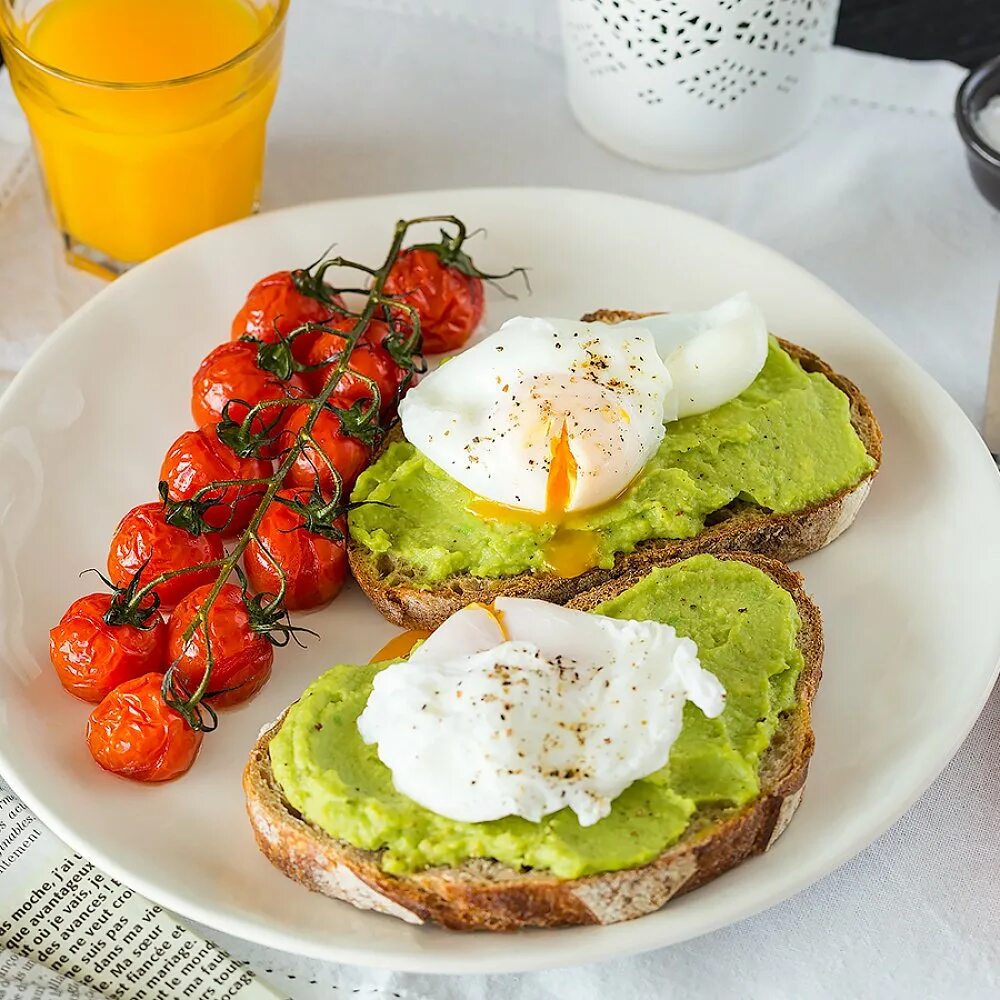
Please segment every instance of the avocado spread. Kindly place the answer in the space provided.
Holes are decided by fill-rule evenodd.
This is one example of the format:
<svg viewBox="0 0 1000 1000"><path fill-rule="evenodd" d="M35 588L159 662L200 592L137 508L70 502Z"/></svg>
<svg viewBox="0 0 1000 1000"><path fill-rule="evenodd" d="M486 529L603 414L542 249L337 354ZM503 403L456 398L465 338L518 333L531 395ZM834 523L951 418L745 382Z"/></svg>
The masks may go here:
<svg viewBox="0 0 1000 1000"><path fill-rule="evenodd" d="M701 810L739 807L759 793L759 762L774 733L780 714L794 706L796 682L804 662L795 640L801 624L793 599L760 570L747 564L700 555L669 567L654 569L643 581L594 610L617 619L657 620L696 641L702 666L716 674L728 694L722 715L709 720L693 703L685 705L683 726L664 768L632 784L614 801L611 813L590 827L581 827L573 811L562 809L535 823L514 816L483 823L458 822L431 812L395 790L389 770L381 763L375 746L363 744L355 722L367 703L374 675L386 665L336 666L316 680L295 704L269 745L274 774L289 803L313 824L361 849L386 849L381 862L388 872L405 873L429 866L454 866L469 858L494 858L514 868L533 867L567 878L642 865L676 842Z"/></svg>
<svg viewBox="0 0 1000 1000"><path fill-rule="evenodd" d="M766 364L754 382L738 397L711 411L670 423L657 453L623 495L600 508L572 515L571 528L589 533L593 541L593 565L611 568L617 553L628 553L648 538L692 538L704 528L706 517L738 499L778 513L797 511L859 481L875 464L851 425L848 398L820 373L806 373L772 338ZM352 539L375 556L390 554L394 568L389 584L401 569L409 585L430 588L457 574L494 578L547 569L546 546L557 530L556 524L509 520L487 520L470 510L476 496L405 442L392 444L358 480L351 501L378 501L353 508L348 518Z"/></svg>

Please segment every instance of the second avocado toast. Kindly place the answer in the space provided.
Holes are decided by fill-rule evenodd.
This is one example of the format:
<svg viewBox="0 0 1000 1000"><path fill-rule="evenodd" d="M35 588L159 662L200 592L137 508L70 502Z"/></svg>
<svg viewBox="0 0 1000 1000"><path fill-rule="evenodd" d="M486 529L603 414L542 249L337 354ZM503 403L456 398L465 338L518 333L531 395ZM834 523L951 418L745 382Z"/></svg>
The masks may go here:
<svg viewBox="0 0 1000 1000"><path fill-rule="evenodd" d="M250 818L261 850L281 870L314 890L414 922L435 921L457 929L511 930L519 927L618 922L655 910L675 894L689 891L769 847L782 832L798 804L813 745L809 711L821 674L823 643L819 610L802 590L800 576L771 559L745 554L697 557L630 572L576 598L569 606L614 617L657 619L675 623L679 632L695 639L703 662L719 675L729 695L723 715L712 721L691 703L685 708L683 727L664 770L632 785L597 826L581 827L565 809L535 825L515 817L497 824L457 824L428 812L398 793L374 749L361 742L355 723L373 676L384 667L337 668L318 680L256 744L244 776Z"/></svg>

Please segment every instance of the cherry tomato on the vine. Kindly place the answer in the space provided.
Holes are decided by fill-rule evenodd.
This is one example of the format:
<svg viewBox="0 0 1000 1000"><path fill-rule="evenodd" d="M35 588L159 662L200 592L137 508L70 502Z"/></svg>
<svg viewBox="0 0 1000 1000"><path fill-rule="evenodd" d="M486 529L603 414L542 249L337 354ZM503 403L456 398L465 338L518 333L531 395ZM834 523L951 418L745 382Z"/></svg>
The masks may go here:
<svg viewBox="0 0 1000 1000"><path fill-rule="evenodd" d="M323 406L312 428L312 436L318 448L309 443L303 446L286 476L284 485L289 488L300 487L310 490L318 480L322 493L331 496L336 480L323 456L337 469L342 480L343 498L347 497L358 475L371 462L372 450L368 445L343 431L340 414L333 410ZM286 443L290 446L310 416L310 407L302 406L292 411L285 428Z"/></svg>
<svg viewBox="0 0 1000 1000"><path fill-rule="evenodd" d="M222 538L216 533L193 535L184 529L167 523L163 502L141 504L128 512L119 524L112 539L108 559L108 576L116 587L126 587L137 572L141 570L140 585L148 583L161 574L221 559L224 551ZM218 567L210 567L180 574L155 587L163 608L168 609L201 584L214 580L218 574Z"/></svg>
<svg viewBox="0 0 1000 1000"><path fill-rule="evenodd" d="M61 684L68 692L85 701L98 703L114 688L123 682L153 671L164 671L167 632L166 625L159 613L154 611L147 619L143 628L132 624L108 624L105 617L112 605L113 594L95 593L80 598L72 603L55 627L50 630L50 658Z"/></svg>
<svg viewBox="0 0 1000 1000"><path fill-rule="evenodd" d="M376 347L384 347L384 343L390 332L389 324L384 319L372 319L362 332L358 342ZM345 328L348 332L352 328L350 323L344 323L342 318L337 328Z"/></svg>
<svg viewBox="0 0 1000 1000"><path fill-rule="evenodd" d="M248 699L264 685L270 676L274 657L273 646L265 634L252 628L250 615L241 589L233 584L225 584L207 612L207 626L212 657L212 667L206 695L215 707L227 707ZM183 635L205 602L212 587L211 583L194 591L176 607L170 619L168 638L168 658L190 695L200 686L205 673L207 661L205 639L202 627L198 627L185 645Z"/></svg>
<svg viewBox="0 0 1000 1000"><path fill-rule="evenodd" d="M278 594L280 579L275 562L285 574L286 587L282 603L289 610L303 610L320 606L332 600L341 590L347 574L346 535L346 520L341 516L334 524L340 535L339 539L309 531L301 514L279 501L283 499L307 502L311 494L305 490L281 490L264 514L257 531L257 537L251 540L244 553L244 565L249 582L258 593Z"/></svg>
<svg viewBox="0 0 1000 1000"><path fill-rule="evenodd" d="M161 693L162 673L148 673L116 686L92 712L88 721L86 738L92 756L105 770L140 781L164 781L180 775L189 769L195 760L202 741L203 733L192 729L183 716L165 703Z"/></svg>
<svg viewBox="0 0 1000 1000"><path fill-rule="evenodd" d="M286 336L305 323L326 323L341 315L323 296L342 306L342 301L328 284L319 281L306 270L276 272L258 281L251 289L244 304L233 319L231 333L232 341L247 335L268 343L275 341L279 335ZM295 354L307 352L312 336L305 334L295 340Z"/></svg>
<svg viewBox="0 0 1000 1000"><path fill-rule="evenodd" d="M339 405L347 406L359 399L368 400L372 398L371 386L358 375L373 379L380 395L380 411L384 414L391 410L396 400L396 394L405 377L405 371L393 359L385 348L363 339L353 349L346 370L341 376L331 398ZM324 366L303 374L311 393L317 394L322 390L333 366L338 363L346 344L345 338L337 333L319 332L305 359L306 364Z"/></svg>
<svg viewBox="0 0 1000 1000"><path fill-rule="evenodd" d="M384 287L384 292L415 308L420 318L423 353L437 353L454 350L464 345L479 324L484 311L484 292L482 278L468 275L443 261L433 249L411 248L402 252L392 266Z"/></svg>
<svg viewBox="0 0 1000 1000"><path fill-rule="evenodd" d="M227 402L241 399L246 405L235 403L228 408L228 417L240 424L247 416L248 408L263 402L282 399L287 396L308 396L308 389L297 373L283 381L257 365L257 345L247 341L235 341L218 346L202 362L192 380L192 415L197 426L207 431L221 422ZM278 435L286 420L287 407L269 407L253 421L253 432L262 432L273 426L272 436ZM266 457L273 457L279 449L275 447L266 450Z"/></svg>
<svg viewBox="0 0 1000 1000"><path fill-rule="evenodd" d="M176 500L191 499L200 490L214 482L268 478L274 469L270 461L254 458L241 458L219 439L212 428L183 432L168 450L160 470L160 480L167 482L169 498ZM242 487L232 486L207 492L198 499L205 501L218 500L218 504L207 509L203 516L206 523L214 528L220 528L223 537L234 537L246 528L257 508L267 484L248 484Z"/></svg>

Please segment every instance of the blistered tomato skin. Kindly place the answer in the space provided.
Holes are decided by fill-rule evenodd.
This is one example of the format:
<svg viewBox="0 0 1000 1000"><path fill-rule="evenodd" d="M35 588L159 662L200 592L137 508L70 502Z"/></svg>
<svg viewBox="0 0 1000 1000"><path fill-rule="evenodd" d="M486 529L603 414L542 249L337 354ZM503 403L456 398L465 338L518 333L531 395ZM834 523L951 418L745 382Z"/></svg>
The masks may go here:
<svg viewBox="0 0 1000 1000"><path fill-rule="evenodd" d="M384 292L415 308L420 318L423 352L430 354L454 350L463 346L481 321L484 309L484 293L482 279L461 273L457 268L443 263L437 253L429 249L411 248L402 252L393 265L384 286Z"/></svg>
<svg viewBox="0 0 1000 1000"><path fill-rule="evenodd" d="M310 494L304 490L281 490L264 514L257 532L257 538L250 541L244 553L244 565L250 584L257 593L278 594L281 582L278 572L264 550L270 554L284 572L286 584L283 602L288 611L309 609L325 605L340 593L347 575L346 534L346 519L338 518L337 525L342 536L339 541L306 530L301 515L280 502L281 498L306 502Z"/></svg>
<svg viewBox="0 0 1000 1000"><path fill-rule="evenodd" d="M132 509L120 522L112 539L108 559L108 575L114 586L126 587L135 574L141 570L140 584L144 584L164 573L221 559L224 551L222 539L217 533L207 533L195 536L185 530L166 523L163 503L155 502L140 505ZM178 575L155 587L163 609L169 609L195 588L217 578L218 567L209 567Z"/></svg>
<svg viewBox="0 0 1000 1000"><path fill-rule="evenodd" d="M347 368L341 375L331 398L337 405L346 407L358 400L370 400L373 395L370 384L360 375L372 380L378 388L380 397L380 411L383 415L390 411L396 401L396 395L406 373L393 359L386 349L379 344L363 339L353 349ZM333 367L338 362L347 342L344 337L334 333L319 332L307 356L306 364L323 366L302 374L311 392L316 396L322 390Z"/></svg>
<svg viewBox="0 0 1000 1000"><path fill-rule="evenodd" d="M236 341L218 346L202 362L192 380L191 413L197 427L209 433L221 422L227 403L237 400L228 409L228 417L239 424L247 417L248 408L263 402L282 399L288 396L308 396L308 390L302 379L294 373L284 382L257 365L257 345L248 342ZM283 426L286 408L273 407L265 409L253 422L255 434L273 427L272 434L278 434ZM264 457L273 458L279 449L275 447Z"/></svg>
<svg viewBox="0 0 1000 1000"><path fill-rule="evenodd" d="M310 433L318 448L309 443L304 445L285 478L284 487L312 489L317 480L324 495L331 496L335 485L334 477L323 456L327 457L340 474L343 486L342 497L346 500L358 476L371 461L372 451L368 445L343 431L339 414L325 406L320 412ZM302 406L293 410L288 420L285 433L287 444L291 444L310 416L309 406Z"/></svg>
<svg viewBox="0 0 1000 1000"><path fill-rule="evenodd" d="M245 701L258 691L270 677L274 657L273 646L266 636L251 627L250 617L240 588L232 584L225 584L206 616L213 663L206 693L215 707L226 707ZM200 685L205 674L207 661L203 629L197 628L188 643L184 642L184 633L206 600L212 588L211 583L194 591L174 610L169 625L167 654L169 662L176 663L176 675L192 694Z"/></svg>
<svg viewBox="0 0 1000 1000"><path fill-rule="evenodd" d="M194 762L202 742L203 732L193 730L180 714L166 705L161 694L162 673L149 673L120 684L110 692L92 712L88 721L86 736L89 749L96 762L107 771L139 781L154 782L169 780L187 771Z"/></svg>
<svg viewBox="0 0 1000 1000"><path fill-rule="evenodd" d="M316 283L307 272L278 271L260 280L251 289L244 304L233 319L230 336L234 341L246 335L267 343L274 342L279 335L286 336L305 323L328 323L342 315L321 299L305 293L301 288ZM306 333L295 340L293 353L302 360L313 338ZM324 284L321 291L342 307L342 301L329 286Z"/></svg>
<svg viewBox="0 0 1000 1000"><path fill-rule="evenodd" d="M165 669L164 659L166 649L167 627L161 616L155 612L148 620L148 629L130 625L109 625L103 618L111 606L112 595L104 593L94 593L74 601L56 626L50 630L50 658L59 680L66 691L85 701L98 703L119 684L152 671Z"/></svg>
<svg viewBox="0 0 1000 1000"><path fill-rule="evenodd" d="M273 471L272 462L261 459L240 457L221 441L212 429L184 432L167 452L160 470L160 479L168 484L168 493L171 499L180 500L191 499L199 491L213 482L269 478ZM199 500L218 500L219 504L205 510L204 521L214 528L219 528L224 538L235 537L247 527L267 486L263 483L248 484L244 487L230 487L205 493Z"/></svg>

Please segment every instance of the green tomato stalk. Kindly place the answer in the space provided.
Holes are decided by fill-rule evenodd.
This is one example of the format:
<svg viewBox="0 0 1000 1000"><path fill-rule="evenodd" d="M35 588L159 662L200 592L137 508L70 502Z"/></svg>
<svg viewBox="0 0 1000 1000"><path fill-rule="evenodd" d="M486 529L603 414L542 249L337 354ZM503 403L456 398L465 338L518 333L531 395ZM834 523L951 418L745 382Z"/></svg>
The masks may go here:
<svg viewBox="0 0 1000 1000"><path fill-rule="evenodd" d="M309 332L332 332L344 338L345 343L321 390L312 398L290 394L250 406L243 400L230 401L247 408L244 418L237 422L230 417L228 404L217 432L220 439L241 456L257 455L277 443L286 407L307 407L309 416L281 454L272 476L248 481L218 481L201 488L190 500L174 501L167 498L165 483L160 486L168 522L195 534L223 529L205 524L205 510L221 502L224 488L236 489L238 499L259 494L260 500L248 525L222 559L168 572L138 586L139 572L129 586L117 592L112 610L117 622L147 623L160 602L154 590L169 578L208 568L218 568L217 578L182 637L185 647L200 629L204 645L206 668L197 688L189 692L177 674L178 662L170 663L162 682L163 701L182 715L194 730L209 731L217 727L217 713L204 699L210 692L213 657L207 617L224 586L235 572L241 584L252 627L280 646L297 637L301 630L291 625L283 606L287 575L258 535L260 524L290 470L306 448L325 465L334 487L326 496L317 483L308 499L293 502L276 498L301 514L306 530L340 535L333 521L351 505L344 503L342 476L313 437L313 429L324 407L338 413L343 431L376 449L386 433L380 422L381 399L378 384L356 371L351 374L367 383L371 398L340 408L330 402L363 333L374 319L384 320L388 326L387 348L396 362L406 369L403 390L422 364L420 317L413 307L382 292L410 228L427 223L442 224L441 243L417 245L433 249L462 270L490 280L524 271L516 267L505 275L487 275L475 269L461 248L468 234L463 223L455 216L430 216L398 221L387 254L377 269L337 255L297 273L309 293L333 305L337 313L354 320L348 331L310 323L259 349L258 361L282 381L295 372L319 368L297 363L289 347L296 337ZM280 582L277 593L250 595L239 562L250 541L256 541L272 565ZM360 272L365 287L333 288L325 283L325 275L334 268ZM364 305L356 313L339 304L341 293L364 294Z"/></svg>

